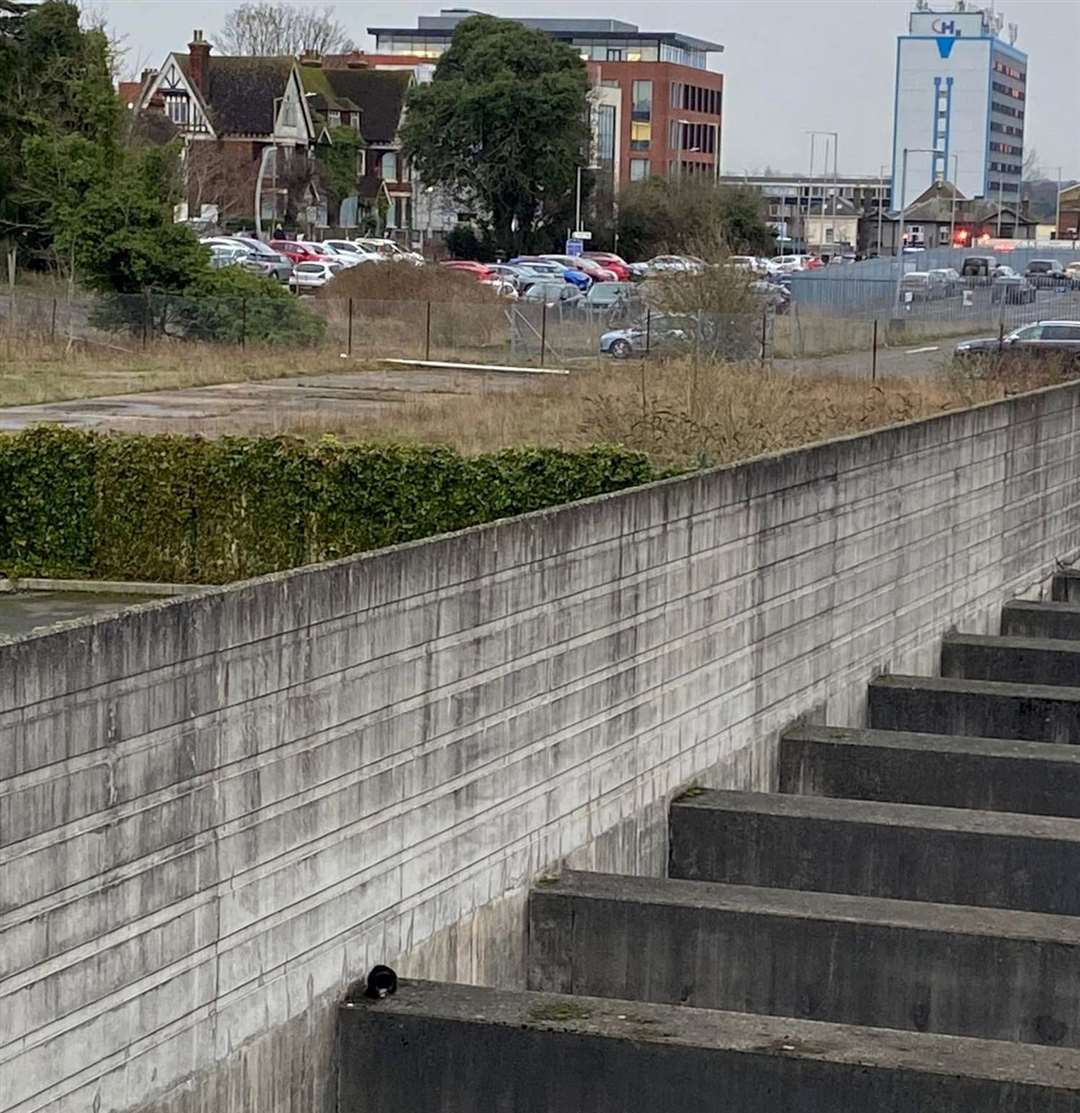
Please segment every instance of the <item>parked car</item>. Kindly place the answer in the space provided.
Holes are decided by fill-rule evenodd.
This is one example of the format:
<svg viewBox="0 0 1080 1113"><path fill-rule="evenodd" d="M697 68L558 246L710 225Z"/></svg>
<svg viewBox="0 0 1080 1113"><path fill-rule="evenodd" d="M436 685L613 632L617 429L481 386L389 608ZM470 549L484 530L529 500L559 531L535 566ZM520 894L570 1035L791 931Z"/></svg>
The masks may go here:
<svg viewBox="0 0 1080 1113"><path fill-rule="evenodd" d="M443 268L469 274L480 280L492 278L492 270L485 264L468 260L445 260L438 265Z"/></svg>
<svg viewBox="0 0 1080 1113"><path fill-rule="evenodd" d="M316 257L324 261L336 263L342 268L352 268L361 264L361 258L357 253L339 251L324 242L311 242L303 241L310 251L315 253Z"/></svg>
<svg viewBox="0 0 1080 1113"><path fill-rule="evenodd" d="M539 257L544 260L554 261L570 269L585 273L593 282L614 281L618 280L614 272L583 256L575 256L552 254L544 254Z"/></svg>
<svg viewBox="0 0 1080 1113"><path fill-rule="evenodd" d="M537 273L528 271L525 267L508 264L500 263L498 264L488 264L488 269L492 275L512 284L519 295L522 293L537 281L540 277Z"/></svg>
<svg viewBox="0 0 1080 1113"><path fill-rule="evenodd" d="M583 253L583 258L589 259L615 274L618 281L623 282L629 281L633 276L630 266L621 256L608 252L596 252L591 251Z"/></svg>
<svg viewBox="0 0 1080 1113"><path fill-rule="evenodd" d="M1066 274L1068 275L1072 288L1080 288L1080 261L1069 262L1065 267Z"/></svg>
<svg viewBox="0 0 1080 1113"><path fill-rule="evenodd" d="M420 253L406 250L391 239L365 237L353 241L365 251L377 254L392 262L407 262L418 266L424 263L423 257Z"/></svg>
<svg viewBox="0 0 1080 1113"><path fill-rule="evenodd" d="M354 256L358 258L360 262L384 262L384 256L366 250L353 241L337 239L330 239L321 242L326 246L341 255L350 257Z"/></svg>
<svg viewBox="0 0 1080 1113"><path fill-rule="evenodd" d="M1060 260L1034 259L1028 263L1023 275L1034 287L1067 287L1071 283Z"/></svg>
<svg viewBox="0 0 1080 1113"><path fill-rule="evenodd" d="M993 280L995 269L998 265L996 258L992 256L970 256L963 259L960 269L961 277L966 280L968 285L990 285Z"/></svg>
<svg viewBox="0 0 1080 1113"><path fill-rule="evenodd" d="M785 284L764 279L757 279L750 284L750 289L757 294L764 304L772 307L777 315L784 315L790 310L791 302L790 288Z"/></svg>
<svg viewBox="0 0 1080 1113"><path fill-rule="evenodd" d="M594 284L585 296L578 304L581 309L594 313L604 313L614 317L626 312L631 304L638 299L638 293L629 282L608 282Z"/></svg>
<svg viewBox="0 0 1080 1113"><path fill-rule="evenodd" d="M999 267L992 281L991 294L991 304L1025 304L1035 302L1037 297L1037 289L1025 277L1017 273L1008 267Z"/></svg>
<svg viewBox="0 0 1080 1113"><path fill-rule="evenodd" d="M312 292L327 285L342 269L341 265L333 262L320 260L318 261L303 261L296 264L289 280L289 286L298 293Z"/></svg>
<svg viewBox="0 0 1080 1113"><path fill-rule="evenodd" d="M279 240L271 240L270 247L287 258L294 265L304 262L322 262L321 254L311 249L313 245L307 242Z"/></svg>
<svg viewBox="0 0 1080 1113"><path fill-rule="evenodd" d="M713 314L651 313L646 320L627 327L606 332L600 339L600 352L621 360L636 354L669 354L684 351L695 351L717 358L734 360L756 358L760 355L760 340L757 320L743 316L727 318Z"/></svg>
<svg viewBox="0 0 1080 1113"><path fill-rule="evenodd" d="M945 298L958 295L961 291L963 284L960 274L955 268L948 267L946 268L935 268L926 272L943 285Z"/></svg>
<svg viewBox="0 0 1080 1113"><path fill-rule="evenodd" d="M1001 339L992 337L962 342L955 347L955 356L964 360L981 358L999 353L1013 358L1036 359L1050 355L1064 355L1080 362L1080 321L1063 320L1038 322L1018 328Z"/></svg>
<svg viewBox="0 0 1080 1113"><path fill-rule="evenodd" d="M209 248L211 269L221 269L232 266L238 266L247 271L263 277L273 277L270 266L258 258L245 246L235 242L219 242L201 241Z"/></svg>
<svg viewBox="0 0 1080 1113"><path fill-rule="evenodd" d="M704 265L701 261L688 256L676 255L660 255L652 258L645 264L648 276L666 274L693 273L703 269Z"/></svg>
<svg viewBox="0 0 1080 1113"><path fill-rule="evenodd" d="M778 271L782 273L792 273L804 270L809 269L807 265L810 256L801 254L791 254L787 255L781 255L773 257L771 261Z"/></svg>
<svg viewBox="0 0 1080 1113"><path fill-rule="evenodd" d="M538 282L530 286L522 296L522 301L529 304L544 304L549 309L572 309L580 303L583 297L582 292L572 285L560 280L548 280Z"/></svg>
<svg viewBox="0 0 1080 1113"><path fill-rule="evenodd" d="M287 282L293 268L292 262L283 254L275 250L266 243L254 237L238 235L230 238L246 247L254 254L269 264L275 278L282 282Z"/></svg>
<svg viewBox="0 0 1080 1113"><path fill-rule="evenodd" d="M519 256L510 260L510 265L523 268L528 272L553 279L557 278L569 283L581 291L587 291L592 284L592 279L583 271L568 267L553 261L531 256Z"/></svg>
<svg viewBox="0 0 1080 1113"><path fill-rule="evenodd" d="M916 302L928 302L942 299L948 296L946 280L938 273L933 271L913 271L903 276L901 280L901 295L905 301L909 300L907 295L911 295L910 300Z"/></svg>

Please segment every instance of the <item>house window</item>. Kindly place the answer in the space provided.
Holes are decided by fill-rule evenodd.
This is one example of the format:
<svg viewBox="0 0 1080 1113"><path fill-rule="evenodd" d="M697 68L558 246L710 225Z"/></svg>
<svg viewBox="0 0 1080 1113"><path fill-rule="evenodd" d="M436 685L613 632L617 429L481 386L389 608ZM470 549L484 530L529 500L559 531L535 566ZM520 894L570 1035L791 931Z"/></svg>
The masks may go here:
<svg viewBox="0 0 1080 1113"><path fill-rule="evenodd" d="M606 61L623 61L623 50L620 48L607 48L606 53Z"/></svg>
<svg viewBox="0 0 1080 1113"><path fill-rule="evenodd" d="M634 150L648 150L651 140L651 123L634 121L631 124L631 136L630 147Z"/></svg>
<svg viewBox="0 0 1080 1113"><path fill-rule="evenodd" d="M165 101L167 117L175 124L180 125L186 125L188 122L188 117L189 103L187 98L183 96L168 96Z"/></svg>
<svg viewBox="0 0 1080 1113"><path fill-rule="evenodd" d="M398 181L398 164L396 152L385 152L381 158L381 177L387 181Z"/></svg>
<svg viewBox="0 0 1080 1113"><path fill-rule="evenodd" d="M632 82L632 121L651 121L652 80L640 80Z"/></svg>
<svg viewBox="0 0 1080 1113"><path fill-rule="evenodd" d="M630 181L640 181L649 177L649 159L634 158L630 160Z"/></svg>
<svg viewBox="0 0 1080 1113"><path fill-rule="evenodd" d="M282 122L283 126L291 128L296 126L296 103L290 100L286 100L282 106Z"/></svg>
<svg viewBox="0 0 1080 1113"><path fill-rule="evenodd" d="M356 173L358 177L362 177L366 175L366 151L362 149L357 152Z"/></svg>
<svg viewBox="0 0 1080 1113"><path fill-rule="evenodd" d="M327 116L328 122L328 126L332 128L340 126L342 122L341 114L340 111L329 111Z"/></svg>

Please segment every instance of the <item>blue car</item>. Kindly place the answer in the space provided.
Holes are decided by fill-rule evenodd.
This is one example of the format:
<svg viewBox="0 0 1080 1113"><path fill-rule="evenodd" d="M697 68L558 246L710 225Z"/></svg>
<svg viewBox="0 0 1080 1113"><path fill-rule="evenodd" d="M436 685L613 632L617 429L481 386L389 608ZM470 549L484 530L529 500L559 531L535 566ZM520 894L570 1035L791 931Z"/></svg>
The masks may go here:
<svg viewBox="0 0 1080 1113"><path fill-rule="evenodd" d="M550 277L560 277L580 290L587 291L592 283L588 275L553 261L527 257L516 257L510 260L510 264L516 266L527 269L537 274Z"/></svg>

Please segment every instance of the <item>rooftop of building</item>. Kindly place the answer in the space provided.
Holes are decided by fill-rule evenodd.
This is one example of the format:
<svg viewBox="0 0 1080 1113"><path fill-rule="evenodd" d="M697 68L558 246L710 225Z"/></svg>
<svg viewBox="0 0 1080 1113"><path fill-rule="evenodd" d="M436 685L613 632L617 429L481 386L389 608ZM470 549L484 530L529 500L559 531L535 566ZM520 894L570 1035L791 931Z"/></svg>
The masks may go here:
<svg viewBox="0 0 1080 1113"><path fill-rule="evenodd" d="M556 37L580 40L610 38L663 41L685 50L709 53L724 51L722 44L673 31L643 31L635 24L613 19L514 18L514 21ZM458 25L471 16L491 13L470 9L444 9L436 16L418 16L416 27L368 27L368 33L376 36L397 35L419 36L430 39L450 38Z"/></svg>

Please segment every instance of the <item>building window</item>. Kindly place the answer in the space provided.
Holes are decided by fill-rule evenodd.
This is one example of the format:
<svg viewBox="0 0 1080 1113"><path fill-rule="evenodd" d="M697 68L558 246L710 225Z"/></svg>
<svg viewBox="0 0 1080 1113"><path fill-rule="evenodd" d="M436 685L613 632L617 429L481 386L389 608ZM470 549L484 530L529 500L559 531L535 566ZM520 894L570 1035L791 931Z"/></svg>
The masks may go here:
<svg viewBox="0 0 1080 1113"><path fill-rule="evenodd" d="M181 125L186 125L188 122L188 108L189 106L187 97L169 96L165 100L166 106L166 113L168 117L174 124Z"/></svg>
<svg viewBox="0 0 1080 1113"><path fill-rule="evenodd" d="M332 128L337 127L341 125L341 113L338 111L329 111L327 115L328 126Z"/></svg>
<svg viewBox="0 0 1080 1113"><path fill-rule="evenodd" d="M386 152L381 155L380 164L381 176L383 180L392 182L398 180L398 173L397 156L395 152Z"/></svg>
<svg viewBox="0 0 1080 1113"><path fill-rule="evenodd" d="M362 177L366 175L366 152L363 148L357 151L356 173L358 177Z"/></svg>
<svg viewBox="0 0 1080 1113"><path fill-rule="evenodd" d="M630 160L630 181L642 181L649 177L649 168L650 164L648 159L634 158Z"/></svg>
<svg viewBox="0 0 1080 1113"><path fill-rule="evenodd" d="M612 62L613 61L618 62L623 60L623 50L620 48L606 48L606 61Z"/></svg>
<svg viewBox="0 0 1080 1113"><path fill-rule="evenodd" d="M632 82L632 121L651 121L652 87L652 80L641 80Z"/></svg>
<svg viewBox="0 0 1080 1113"><path fill-rule="evenodd" d="M615 155L615 123L616 111L614 105L599 105L596 109L595 115L596 137L596 159L602 163L613 163Z"/></svg>
<svg viewBox="0 0 1080 1113"><path fill-rule="evenodd" d="M632 150L647 150L651 142L651 123L635 121L631 123L631 137L630 146Z"/></svg>

